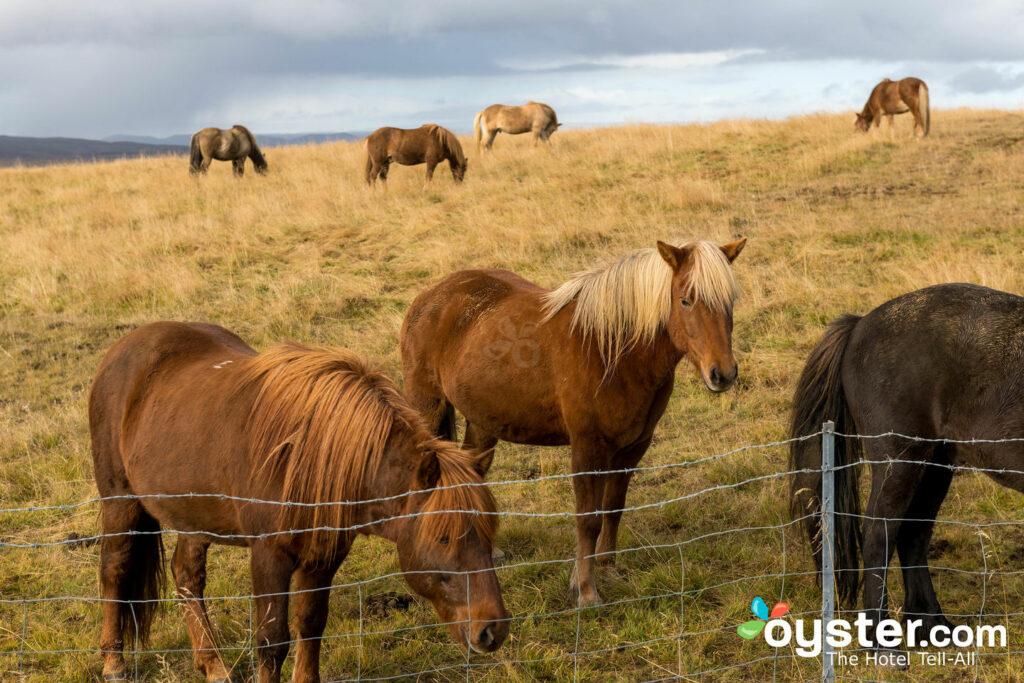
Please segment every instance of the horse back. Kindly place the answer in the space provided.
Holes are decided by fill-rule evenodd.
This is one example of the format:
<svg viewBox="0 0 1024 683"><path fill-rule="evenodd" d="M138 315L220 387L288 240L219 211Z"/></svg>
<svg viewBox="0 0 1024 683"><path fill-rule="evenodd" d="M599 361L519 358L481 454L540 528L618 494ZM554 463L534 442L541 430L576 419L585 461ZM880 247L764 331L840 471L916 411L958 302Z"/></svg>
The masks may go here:
<svg viewBox="0 0 1024 683"><path fill-rule="evenodd" d="M878 433L892 430L924 437L971 438L996 438L1024 430L1024 298L975 285L945 284L911 292L883 304L863 318L855 328L842 361L842 383L856 423L861 433Z"/></svg>

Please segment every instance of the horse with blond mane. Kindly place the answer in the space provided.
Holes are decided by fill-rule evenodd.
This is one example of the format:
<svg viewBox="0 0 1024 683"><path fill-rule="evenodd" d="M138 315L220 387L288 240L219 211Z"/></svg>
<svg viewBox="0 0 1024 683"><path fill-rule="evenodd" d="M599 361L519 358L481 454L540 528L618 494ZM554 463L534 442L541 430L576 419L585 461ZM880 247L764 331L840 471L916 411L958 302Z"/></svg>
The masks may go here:
<svg viewBox="0 0 1024 683"><path fill-rule="evenodd" d="M499 132L513 135L532 132L534 145L541 141L548 142L551 134L561 126L553 109L547 104L531 101L524 105L516 106L494 104L477 113L474 120L474 133L478 151L481 147L482 139L486 138L485 148L491 150L494 139Z"/></svg>
<svg viewBox="0 0 1024 683"><path fill-rule="evenodd" d="M618 527L633 469L645 453L673 389L675 368L684 356L693 362L710 392L724 391L736 380L738 369L731 348L732 308L739 289L730 267L746 242L745 238L720 246L702 240L675 246L658 241L657 249L645 249L577 275L554 290L547 290L505 270L472 270L453 273L418 295L404 318L400 340L405 392L436 434L450 439L455 437L455 409L462 413L467 423L463 447L487 451L501 439L515 443L571 446L571 470L574 476L578 571L571 584L581 605L600 604L595 564L614 565Z"/></svg>
<svg viewBox="0 0 1024 683"><path fill-rule="evenodd" d="M429 600L459 643L478 653L495 650L508 635L508 621L491 559L496 504L483 481L492 454L469 454L432 435L389 378L351 351L338 348L309 348L289 341L259 355L227 329L209 324L158 322L137 329L115 343L103 359L92 386L88 405L95 475L101 497L100 587L104 613L101 640L104 680L127 681L123 651L133 640L143 645L160 598L163 573L162 529L178 532L172 568L194 652L194 664L207 680L227 682L232 672L220 656L203 600L208 546L215 542L249 547L257 623L258 683L278 683L291 638L288 625L289 590L294 589L296 656L292 680L318 681L321 638L326 623L332 579L359 534L373 534L395 542L408 585Z"/></svg>
<svg viewBox="0 0 1024 683"><path fill-rule="evenodd" d="M366 137L364 143L366 148L365 177L367 184L373 186L378 176L385 185L391 162L403 165L415 165L426 163L426 183L431 181L436 166L443 161L448 160L453 178L457 184L462 182L468 163L458 139L451 131L435 124L427 124L415 129L402 129L391 127L381 127Z"/></svg>
<svg viewBox="0 0 1024 683"><path fill-rule="evenodd" d="M193 135L190 141L190 175L206 174L213 160L231 161L234 175L238 177L243 176L246 157L251 160L257 174L265 174L268 169L268 164L257 143L255 137L245 126L236 125L226 130L213 127L204 128Z"/></svg>
<svg viewBox="0 0 1024 683"><path fill-rule="evenodd" d="M882 116L888 116L890 135L894 126L894 115L911 112L914 120L912 136L916 138L918 127L922 132L922 137L926 137L930 130L930 112L928 87L921 79L909 77L896 82L886 78L873 89L862 111L856 115L855 128L866 133L873 123L878 128Z"/></svg>

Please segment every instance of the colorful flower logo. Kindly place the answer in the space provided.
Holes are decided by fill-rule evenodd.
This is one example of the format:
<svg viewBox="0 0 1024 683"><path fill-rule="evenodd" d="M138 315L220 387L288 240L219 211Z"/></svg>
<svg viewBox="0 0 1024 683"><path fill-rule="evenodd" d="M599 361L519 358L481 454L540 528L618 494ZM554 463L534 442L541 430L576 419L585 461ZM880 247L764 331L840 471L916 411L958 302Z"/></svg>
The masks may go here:
<svg viewBox="0 0 1024 683"><path fill-rule="evenodd" d="M789 611L789 604L781 602L776 603L770 612L764 599L757 597L752 600L751 607L751 611L758 618L746 622L737 627L738 634L745 639L749 640L755 638L764 628L768 620L778 618L783 616Z"/></svg>

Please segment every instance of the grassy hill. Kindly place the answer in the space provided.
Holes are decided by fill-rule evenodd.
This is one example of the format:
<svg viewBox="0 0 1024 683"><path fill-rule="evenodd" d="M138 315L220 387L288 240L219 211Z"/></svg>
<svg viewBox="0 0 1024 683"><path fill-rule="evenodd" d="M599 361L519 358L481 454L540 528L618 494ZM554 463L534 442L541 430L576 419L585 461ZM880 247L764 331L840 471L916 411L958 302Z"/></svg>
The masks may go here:
<svg viewBox="0 0 1024 683"><path fill-rule="evenodd" d="M905 116L894 140L884 130L855 136L850 116L810 116L778 122L728 121L709 125L635 126L557 133L551 151L531 148L527 139L499 136L493 154L481 157L464 137L470 162L465 184L456 187L446 170L424 189L422 167L393 167L387 192L362 185L362 147L356 142L273 150L269 175L235 180L228 164L215 164L207 178L191 179L181 157L0 171L0 507L76 504L94 497L85 408L90 378L106 348L131 328L158 319L199 320L224 324L260 350L283 338L348 346L378 359L399 378L397 339L403 313L418 290L452 270L473 267L509 268L545 286L556 286L573 272L662 239L749 237L735 270L745 292L736 309L734 344L741 371L738 385L723 395L707 394L686 362L644 465L685 461L784 438L790 399L799 370L827 322L845 311L864 313L895 295L935 283L964 280L1024 295L1024 144L1017 112L937 111L928 140L913 143ZM608 607L576 613L566 589L576 533L570 519L503 520L497 541L510 557L499 575L514 622L510 642L492 657L474 657L470 680L644 680L704 670L707 680L807 679L816 676L817 664L736 636L754 596L788 601L794 613L813 612L820 600L806 543L787 522L787 482L777 477L634 512L623 518L621 576L601 583ZM420 680L466 680L465 657L439 627L388 632L437 620L426 604L384 616L360 613L357 588L335 591L322 664L325 680L455 666ZM975 623L965 615L1017 613L983 623L1007 623L1011 650L1024 650L1023 577L1024 528L938 526L931 560L934 572L940 600L954 623ZM100 608L88 601L0 604L0 679L39 681L97 679ZM59 546L27 550L0 549L0 599L97 595L98 547ZM750 449L706 464L638 475L631 488L630 505L653 503L786 470L784 448ZM957 476L939 519L981 522L1024 519L1024 497L976 475ZM45 542L98 533L97 505L64 510L0 515L0 541ZM139 657L139 672L148 680L195 681L183 617L175 607L157 616L150 648L163 652ZM491 479L505 480L568 472L568 450L500 444ZM572 495L565 480L493 488L502 510L570 512ZM226 659L249 672L249 602L211 602ZM247 552L215 546L212 552L207 596L248 595ZM335 582L362 581L398 570L394 549L379 541L360 541ZM974 667L879 672L861 667L844 672L854 678L969 680ZM1019 680L1023 658L1006 654L981 658L982 680ZM361 595L408 590L401 579L364 584ZM903 596L896 570L889 581L897 609Z"/></svg>

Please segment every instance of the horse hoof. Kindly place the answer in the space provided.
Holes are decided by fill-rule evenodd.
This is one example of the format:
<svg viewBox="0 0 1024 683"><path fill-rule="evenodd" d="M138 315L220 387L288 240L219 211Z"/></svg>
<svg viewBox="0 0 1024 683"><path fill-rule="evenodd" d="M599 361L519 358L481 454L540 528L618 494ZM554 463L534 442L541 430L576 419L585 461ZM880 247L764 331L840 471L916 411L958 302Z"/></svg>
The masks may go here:
<svg viewBox="0 0 1024 683"><path fill-rule="evenodd" d="M104 681L112 683L126 683L128 679L125 673L121 672L122 673L113 673L103 674L102 678Z"/></svg>

